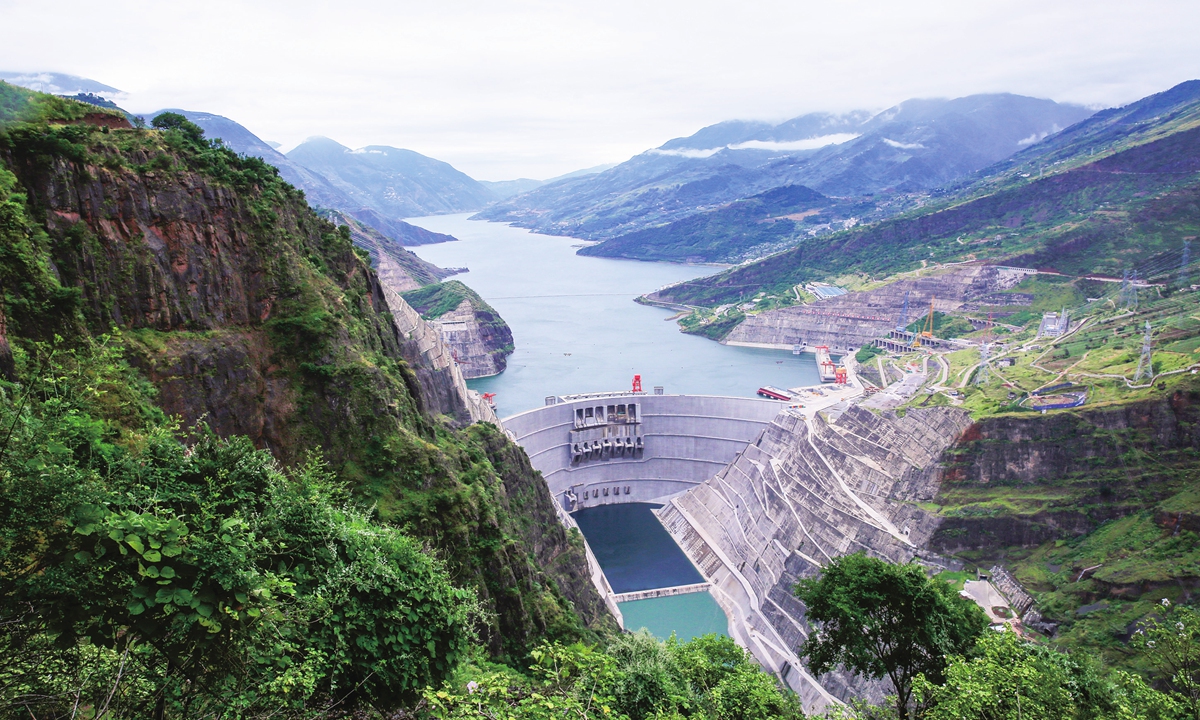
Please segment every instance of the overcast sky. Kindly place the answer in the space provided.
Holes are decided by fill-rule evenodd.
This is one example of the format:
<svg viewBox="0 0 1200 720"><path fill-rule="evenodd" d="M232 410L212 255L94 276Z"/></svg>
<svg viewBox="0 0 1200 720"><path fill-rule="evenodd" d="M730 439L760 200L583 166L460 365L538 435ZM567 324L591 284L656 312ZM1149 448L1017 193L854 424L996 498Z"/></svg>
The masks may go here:
<svg viewBox="0 0 1200 720"><path fill-rule="evenodd" d="M178 3L125 0L0 0L0 71L59 71L98 80L128 92L123 104L135 113L174 106L232 117L263 138L291 147L311 135L325 135L351 147L378 144L409 148L447 161L478 179L544 178L584 167L618 161L714 122L732 118L781 120L815 110L883 109L904 99L1005 91L1097 106L1121 104L1200 76L1200 3L1195 0L937 0L712 1L692 0L521 1L373 0Z"/></svg>

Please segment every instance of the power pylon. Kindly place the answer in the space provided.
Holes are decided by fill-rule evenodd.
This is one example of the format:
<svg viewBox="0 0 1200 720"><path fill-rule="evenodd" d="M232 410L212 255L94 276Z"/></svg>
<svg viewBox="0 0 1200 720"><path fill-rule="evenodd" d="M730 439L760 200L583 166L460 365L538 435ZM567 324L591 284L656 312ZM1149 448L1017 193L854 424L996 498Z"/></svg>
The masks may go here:
<svg viewBox="0 0 1200 720"><path fill-rule="evenodd" d="M1128 309L1130 294L1129 273L1128 269L1124 269L1123 272L1120 294L1121 301Z"/></svg>
<svg viewBox="0 0 1200 720"><path fill-rule="evenodd" d="M1143 345L1137 369L1135 373L1134 382L1141 380L1144 372L1146 379L1153 379L1152 360L1152 330L1149 320L1146 320Z"/></svg>
<svg viewBox="0 0 1200 720"><path fill-rule="evenodd" d="M1128 307L1133 310L1137 310L1139 302L1137 281L1138 279L1138 273L1136 269L1132 271L1130 281L1130 303Z"/></svg>

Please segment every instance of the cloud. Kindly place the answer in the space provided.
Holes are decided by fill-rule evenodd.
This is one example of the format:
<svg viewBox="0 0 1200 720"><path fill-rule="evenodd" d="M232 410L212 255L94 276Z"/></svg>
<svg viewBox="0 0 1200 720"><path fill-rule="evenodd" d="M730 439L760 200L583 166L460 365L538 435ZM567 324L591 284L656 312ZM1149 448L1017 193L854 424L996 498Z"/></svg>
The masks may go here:
<svg viewBox="0 0 1200 720"><path fill-rule="evenodd" d="M577 2L454 0L439 3L306 0L212 0L200 14L188 3L148 3L143 0L59 0L55 3L0 0L0 16L8 28L53 28L53 32L9 32L0 45L0 70L33 74L54 70L94 79L130 93L122 106L137 113L170 107L220 114L288 147L315 133L335 138L348 147L401 146L450 162L469 174L492 178L547 177L624 158L731 117L778 122L810 112L890 107L908 99L1005 92L1092 105L1120 105L1200 75L1200 3L1183 0L1092 0L1082 23L1077 2L1030 0L960 3L934 0L803 3L785 0L760 0L751 10L732 0L581 0ZM180 48L200 48L204 62ZM115 45L112 38L136 38L136 42Z"/></svg>
<svg viewBox="0 0 1200 720"><path fill-rule="evenodd" d="M646 152L650 154L691 158L706 158L724 150L734 150L755 149L785 152L791 152L817 149L831 145L841 144L859 138L860 134L846 133L838 133L798 140L779 142L754 140L731 144L722 147L703 149L653 149Z"/></svg>
<svg viewBox="0 0 1200 720"><path fill-rule="evenodd" d="M727 146L731 150L750 149L760 149L778 151L798 151L818 149L825 146L841 144L859 138L860 134L848 133L837 133L799 140L782 142L753 140Z"/></svg>
<svg viewBox="0 0 1200 720"><path fill-rule="evenodd" d="M726 148L722 148L698 149L661 149L657 148L647 151L648 154L682 157L687 158L707 158Z"/></svg>
<svg viewBox="0 0 1200 720"><path fill-rule="evenodd" d="M1025 138L1019 140L1017 144L1022 147L1038 142L1052 134L1059 132L1062 128L1056 124L1049 131L1038 133L1036 132Z"/></svg>
<svg viewBox="0 0 1200 720"><path fill-rule="evenodd" d="M883 142L892 147L898 149L908 150L921 149L925 149L925 146L919 143L905 143L892 140L887 138L883 138Z"/></svg>

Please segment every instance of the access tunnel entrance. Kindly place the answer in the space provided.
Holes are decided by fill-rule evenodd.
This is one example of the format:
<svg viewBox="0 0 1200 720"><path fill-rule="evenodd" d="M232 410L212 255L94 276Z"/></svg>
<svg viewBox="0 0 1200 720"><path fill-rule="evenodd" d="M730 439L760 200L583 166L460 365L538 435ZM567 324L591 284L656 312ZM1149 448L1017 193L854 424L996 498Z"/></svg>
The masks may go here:
<svg viewBox="0 0 1200 720"><path fill-rule="evenodd" d="M584 536L594 584L625 629L645 628L664 639L674 631L681 640L711 632L727 633L727 618L709 591L707 583L654 514L654 510L719 472L756 438L783 406L781 402L752 398L669 395L616 392L547 398L547 406L504 419L504 427L525 449L534 467L541 471L555 499L560 519L569 526L579 528Z"/></svg>

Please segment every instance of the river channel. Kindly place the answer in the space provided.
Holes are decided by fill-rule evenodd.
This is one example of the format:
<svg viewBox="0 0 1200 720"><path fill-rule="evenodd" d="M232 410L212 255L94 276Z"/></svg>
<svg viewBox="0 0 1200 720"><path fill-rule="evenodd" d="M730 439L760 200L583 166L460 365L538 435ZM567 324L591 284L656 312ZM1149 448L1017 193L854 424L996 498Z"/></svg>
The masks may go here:
<svg viewBox="0 0 1200 720"><path fill-rule="evenodd" d="M473 389L494 393L501 418L544 405L545 396L628 389L635 374L640 374L646 391L657 385L670 394L754 396L759 386L793 387L820 383L812 354L794 355L786 351L731 347L679 332L668 310L636 304L634 298L668 284L712 274L716 267L595 258L574 254L583 240L539 234L502 224L467 220L466 213L408 219L411 224L457 237L459 241L411 248L418 256L442 267L468 267L470 272L455 276L482 296L510 325L516 348L503 374L468 382ZM579 524L616 592L689 584L702 578L645 504L597 507L595 516L577 514ZM674 632L682 640L706 633L727 633L727 619L709 592L620 603L627 629L646 628L662 639Z"/></svg>
<svg viewBox="0 0 1200 720"><path fill-rule="evenodd" d="M470 272L455 276L482 296L511 327L516 347L502 375L470 381L471 388L497 394L498 414L503 417L544 405L545 396L628 389L635 374L641 374L645 390L662 385L667 393L753 396L760 386L768 384L786 388L819 383L813 355L729 346L679 332L669 310L635 304L633 298L668 284L717 272L715 267L598 258L575 255L581 240L538 234L503 224L468 220L466 214L407 219L412 224L457 237L460 241L409 248L422 258L442 267L468 267Z"/></svg>

